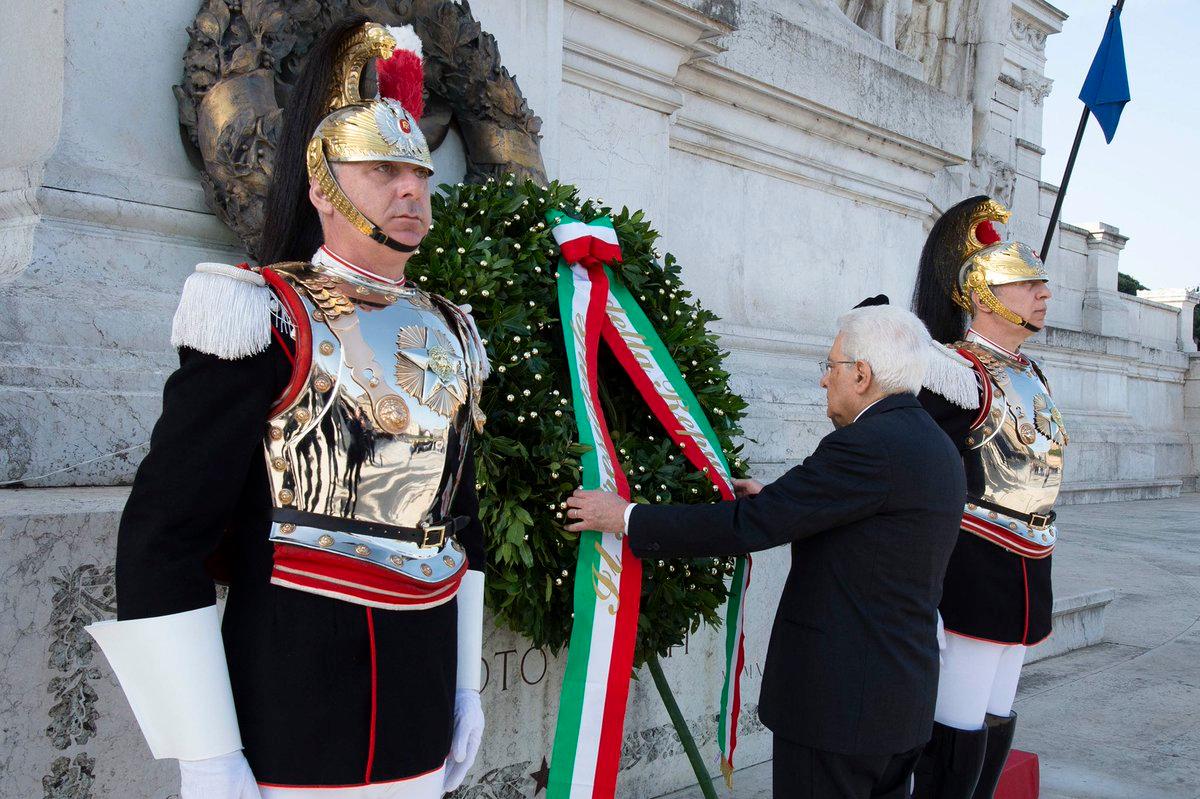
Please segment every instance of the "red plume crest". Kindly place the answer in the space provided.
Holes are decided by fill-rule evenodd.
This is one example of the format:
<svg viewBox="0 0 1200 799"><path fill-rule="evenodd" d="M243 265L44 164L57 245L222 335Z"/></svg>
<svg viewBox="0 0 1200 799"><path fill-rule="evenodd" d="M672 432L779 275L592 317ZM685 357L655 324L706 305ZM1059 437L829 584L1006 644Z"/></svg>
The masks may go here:
<svg viewBox="0 0 1200 799"><path fill-rule="evenodd" d="M377 59L377 72L380 97L398 101L416 121L420 121L424 108L424 89L423 66L420 56L409 50L397 49L389 59Z"/></svg>
<svg viewBox="0 0 1200 799"><path fill-rule="evenodd" d="M983 221L976 226L975 235L979 242L986 247L1000 242L1001 238L991 221Z"/></svg>

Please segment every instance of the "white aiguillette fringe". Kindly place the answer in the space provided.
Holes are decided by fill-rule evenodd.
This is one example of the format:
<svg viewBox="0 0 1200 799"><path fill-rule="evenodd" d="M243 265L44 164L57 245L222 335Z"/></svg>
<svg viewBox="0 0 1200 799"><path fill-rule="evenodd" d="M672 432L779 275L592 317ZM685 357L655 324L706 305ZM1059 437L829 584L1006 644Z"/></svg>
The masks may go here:
<svg viewBox="0 0 1200 799"><path fill-rule="evenodd" d="M200 263L185 282L180 301L173 320L171 343L176 348L184 346L228 360L243 358L264 351L270 344L270 316L271 292L262 276L255 272L227 264Z"/></svg>
<svg viewBox="0 0 1200 799"><path fill-rule="evenodd" d="M931 340L931 346L934 352L929 359L923 384L925 388L943 397L950 402L963 408L971 410L978 409L980 402L980 390L976 371L970 362L951 348Z"/></svg>

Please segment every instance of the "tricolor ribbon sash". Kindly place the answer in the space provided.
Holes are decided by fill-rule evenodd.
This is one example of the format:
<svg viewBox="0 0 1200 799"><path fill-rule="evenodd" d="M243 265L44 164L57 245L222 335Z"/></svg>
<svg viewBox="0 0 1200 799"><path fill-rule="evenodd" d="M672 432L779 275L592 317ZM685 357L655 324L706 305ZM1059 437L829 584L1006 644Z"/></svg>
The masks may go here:
<svg viewBox="0 0 1200 799"><path fill-rule="evenodd" d="M629 486L617 458L600 405L597 361L601 339L606 342L650 409L690 463L707 475L724 499L733 499L732 475L718 439L699 404L648 318L605 264L620 260L621 253L611 221L607 216L585 223L553 210L546 215L562 254L557 271L558 294L580 442L591 449L582 459L584 489L612 490L629 499ZM615 794L640 600L641 566L624 537L589 531L581 534L573 594L574 618L552 756L547 799L607 799ZM729 781L740 706L740 677L744 663L744 598L750 575L750 558L738 558L727 607L726 668L719 733L722 771Z"/></svg>
<svg viewBox="0 0 1200 799"><path fill-rule="evenodd" d="M610 217L604 216L587 223L575 219L557 210L552 210L545 215L552 226L552 233L559 246L562 259L569 264L577 263L586 268L621 261L621 253L615 230Z"/></svg>

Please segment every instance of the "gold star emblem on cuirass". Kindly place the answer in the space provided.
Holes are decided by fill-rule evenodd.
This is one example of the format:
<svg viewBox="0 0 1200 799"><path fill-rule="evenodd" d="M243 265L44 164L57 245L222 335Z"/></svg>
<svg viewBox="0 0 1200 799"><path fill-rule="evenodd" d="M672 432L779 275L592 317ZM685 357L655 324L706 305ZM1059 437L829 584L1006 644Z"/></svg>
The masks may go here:
<svg viewBox="0 0 1200 799"><path fill-rule="evenodd" d="M1060 411L1045 394L1039 393L1033 397L1036 430L1059 446L1065 445L1068 439L1063 418Z"/></svg>
<svg viewBox="0 0 1200 799"><path fill-rule="evenodd" d="M397 335L397 360L395 372L398 386L413 396L423 405L445 417L451 417L466 399L467 388L464 361L449 339L442 332L423 327L409 326L401 328Z"/></svg>

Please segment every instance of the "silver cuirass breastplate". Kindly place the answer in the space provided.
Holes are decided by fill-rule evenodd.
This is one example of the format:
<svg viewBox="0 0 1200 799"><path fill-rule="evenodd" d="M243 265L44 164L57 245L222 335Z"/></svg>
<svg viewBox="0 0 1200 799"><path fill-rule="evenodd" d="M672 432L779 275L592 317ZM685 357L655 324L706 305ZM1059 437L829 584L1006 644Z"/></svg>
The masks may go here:
<svg viewBox="0 0 1200 799"><path fill-rule="evenodd" d="M981 424L970 432L966 444L979 452L984 484L981 501L1034 518L1015 518L993 509L969 503L966 514L1001 527L1028 543L1040 547L1052 547L1057 536L1050 517L1062 483L1063 452L1068 440L1063 418L1039 372L1029 360L1016 358L981 341L968 340L957 345L973 355L985 366L990 378L992 397L989 412Z"/></svg>
<svg viewBox="0 0 1200 799"><path fill-rule="evenodd" d="M446 524L462 471L471 425L478 417L479 372L465 329L446 320L460 321L447 301L408 286L392 291L390 305L372 301L306 263L274 267L296 291L311 324L311 367L299 394L271 420L265 442L275 514L271 540L361 559L421 581L438 582L463 569L465 554ZM370 534L390 527L430 532L423 540L407 541ZM292 510L325 518L320 524L281 524L277 521ZM337 519L355 522L338 529Z"/></svg>

